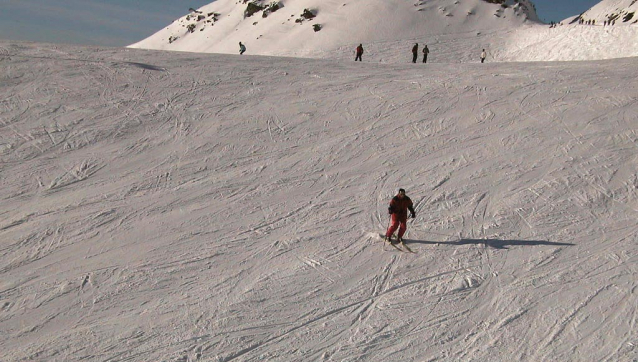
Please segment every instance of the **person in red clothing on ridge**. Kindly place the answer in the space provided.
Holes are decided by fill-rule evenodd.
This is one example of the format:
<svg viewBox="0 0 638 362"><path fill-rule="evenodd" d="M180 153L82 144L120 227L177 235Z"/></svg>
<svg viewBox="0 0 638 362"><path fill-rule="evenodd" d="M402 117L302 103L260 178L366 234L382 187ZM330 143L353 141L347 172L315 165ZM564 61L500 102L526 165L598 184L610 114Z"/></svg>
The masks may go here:
<svg viewBox="0 0 638 362"><path fill-rule="evenodd" d="M397 242L403 243L402 238L407 228L407 212L409 209L412 219L416 217L413 207L413 203L409 197L405 193L405 189L399 189L398 194L391 199L388 210L391 217L391 223L386 233L385 240L390 242L392 236L397 229L398 228Z"/></svg>
<svg viewBox="0 0 638 362"><path fill-rule="evenodd" d="M355 61L360 60L358 61L362 61L362 55L364 50L363 49L362 44L360 44L356 49L356 54Z"/></svg>

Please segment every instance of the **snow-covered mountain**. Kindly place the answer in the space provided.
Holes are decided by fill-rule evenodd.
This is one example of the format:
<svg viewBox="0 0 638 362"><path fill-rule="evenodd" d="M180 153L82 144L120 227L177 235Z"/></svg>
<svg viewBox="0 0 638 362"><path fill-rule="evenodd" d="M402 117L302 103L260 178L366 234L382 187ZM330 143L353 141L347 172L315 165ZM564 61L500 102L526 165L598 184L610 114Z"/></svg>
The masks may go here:
<svg viewBox="0 0 638 362"><path fill-rule="evenodd" d="M604 25L605 22L610 22L616 25L632 25L638 23L638 14L635 13L638 11L638 0L604 0L578 16L567 19L569 23L580 23L581 21L599 25Z"/></svg>
<svg viewBox="0 0 638 362"><path fill-rule="evenodd" d="M396 41L419 42L426 37L443 34L465 36L500 30L518 28L521 24L539 22L534 5L528 0L310 0L241 0L218 0L199 9L191 9L191 12L150 37L130 46L136 48L237 54L239 41L245 43L251 54L274 55L309 56L321 57L328 53L343 51L345 45L348 50L360 42L365 44Z"/></svg>

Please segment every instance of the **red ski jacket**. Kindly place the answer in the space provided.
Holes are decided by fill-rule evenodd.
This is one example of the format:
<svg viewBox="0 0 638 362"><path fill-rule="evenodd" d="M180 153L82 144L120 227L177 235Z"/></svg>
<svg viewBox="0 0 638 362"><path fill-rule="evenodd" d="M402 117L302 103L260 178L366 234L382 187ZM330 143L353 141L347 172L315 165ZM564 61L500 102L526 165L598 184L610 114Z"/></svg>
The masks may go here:
<svg viewBox="0 0 638 362"><path fill-rule="evenodd" d="M414 213L413 207L413 203L408 196L404 196L402 199L396 196L390 201L389 212L391 214L395 214L400 219L407 220L407 212L409 209L411 213Z"/></svg>

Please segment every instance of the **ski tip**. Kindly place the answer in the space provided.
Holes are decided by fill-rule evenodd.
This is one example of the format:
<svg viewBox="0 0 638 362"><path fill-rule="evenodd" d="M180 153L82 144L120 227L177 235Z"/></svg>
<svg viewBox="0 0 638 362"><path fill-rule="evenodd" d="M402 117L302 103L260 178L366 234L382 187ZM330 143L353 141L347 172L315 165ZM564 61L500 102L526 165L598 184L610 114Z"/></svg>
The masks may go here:
<svg viewBox="0 0 638 362"><path fill-rule="evenodd" d="M410 248L405 245L403 245L403 246L407 252L415 254L417 253Z"/></svg>

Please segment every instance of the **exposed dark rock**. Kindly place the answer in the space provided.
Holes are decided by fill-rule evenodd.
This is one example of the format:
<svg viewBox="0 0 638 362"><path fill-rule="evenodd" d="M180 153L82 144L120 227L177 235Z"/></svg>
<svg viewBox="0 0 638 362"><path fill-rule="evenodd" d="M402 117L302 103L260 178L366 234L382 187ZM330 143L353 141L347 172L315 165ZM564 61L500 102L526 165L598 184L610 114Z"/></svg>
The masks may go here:
<svg viewBox="0 0 638 362"><path fill-rule="evenodd" d="M627 22L631 20L633 18L634 14L634 12L630 13L627 13L623 18L623 22Z"/></svg>
<svg viewBox="0 0 638 362"><path fill-rule="evenodd" d="M274 3L270 3L264 10L262 17L265 18L271 13L275 12L284 6L281 3L277 2L272 2Z"/></svg>
<svg viewBox="0 0 638 362"><path fill-rule="evenodd" d="M249 17L253 15L255 13L260 11L264 9L264 7L254 2L250 2L244 12L244 17Z"/></svg>
<svg viewBox="0 0 638 362"><path fill-rule="evenodd" d="M303 14L302 12L301 17L308 20L311 19L315 18L316 16L315 12L312 11L308 9L304 9Z"/></svg>
<svg viewBox="0 0 638 362"><path fill-rule="evenodd" d="M295 23L302 23L306 20L311 20L316 17L316 11L312 11L308 9L304 9L303 13L300 16L300 17L295 20Z"/></svg>

